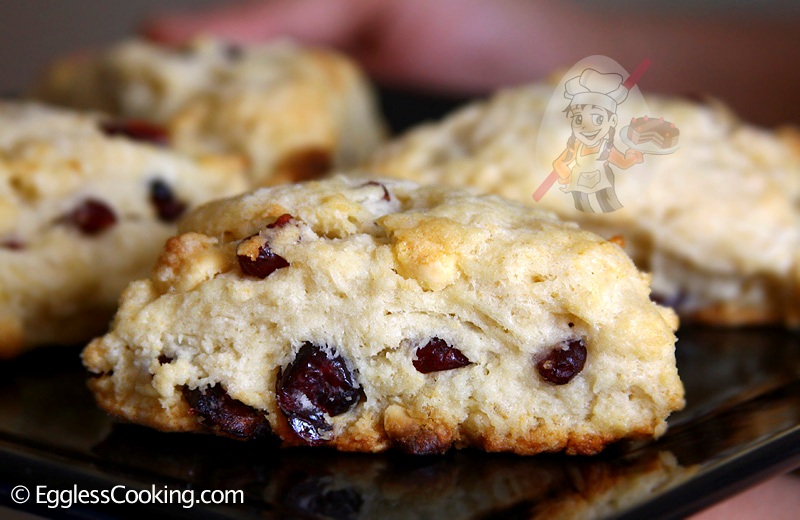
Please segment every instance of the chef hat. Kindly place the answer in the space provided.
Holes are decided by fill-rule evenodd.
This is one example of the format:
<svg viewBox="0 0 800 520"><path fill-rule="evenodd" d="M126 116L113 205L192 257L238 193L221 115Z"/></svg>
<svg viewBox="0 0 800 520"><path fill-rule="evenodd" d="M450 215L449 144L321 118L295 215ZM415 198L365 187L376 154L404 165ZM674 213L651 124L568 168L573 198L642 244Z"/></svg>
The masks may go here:
<svg viewBox="0 0 800 520"><path fill-rule="evenodd" d="M614 73L602 73L590 68L584 70L581 75L572 78L565 83L565 97L570 100L570 106L577 105L592 105L604 108L615 114L618 104L626 99L629 90L622 85L622 75Z"/></svg>

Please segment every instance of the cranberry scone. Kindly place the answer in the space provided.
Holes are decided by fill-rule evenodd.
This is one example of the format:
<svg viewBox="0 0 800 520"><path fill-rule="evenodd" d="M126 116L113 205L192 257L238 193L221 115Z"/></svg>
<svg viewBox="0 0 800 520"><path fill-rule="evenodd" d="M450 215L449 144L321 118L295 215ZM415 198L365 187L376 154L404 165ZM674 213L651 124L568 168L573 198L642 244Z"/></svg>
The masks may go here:
<svg viewBox="0 0 800 520"><path fill-rule="evenodd" d="M121 117L148 121L166 126L173 148L192 156L210 153L238 153L247 160L253 186L303 180L324 175L332 166L347 167L362 161L377 145L384 135L370 86L356 66L344 57L329 51L302 47L286 42L247 47L239 47L210 39L198 39L180 48L169 48L140 40L122 42L103 53L69 57L53 65L43 78L34 95L49 102L77 108L101 110Z"/></svg>
<svg viewBox="0 0 800 520"><path fill-rule="evenodd" d="M150 278L133 282L126 290L110 333L93 341L83 352L84 363L93 376L88 382L101 408L121 418L167 431L203 431L245 439L275 434L286 446L322 444L346 451L381 451L393 447L414 453L433 453L468 446L526 454L553 451L590 455L618 438L658 436L665 431L667 415L683 406L683 390L674 361L675 314L649 300L649 283L619 246L544 212L493 197L477 197L463 191L394 181L371 181L339 175L329 180L273 187L204 205L181 221L181 234L168 241Z"/></svg>
<svg viewBox="0 0 800 520"><path fill-rule="evenodd" d="M576 209L572 198L555 187L538 203L531 197L544 178L533 167L542 157L554 161L566 146L554 131L540 128L553 92L553 85L539 84L502 91L488 100L465 107L440 122L417 128L379 151L369 168L382 175L422 182L473 188L555 211L560 216L607 237L623 234L627 250L640 269L652 273L654 297L672 306L686 319L721 324L779 323L800 324L800 147L796 135L788 131L770 132L743 123L717 102L704 104L678 99L648 97L649 112L664 117L680 130L680 149L670 155L646 156L636 172L619 172L617 179L624 179L629 190L622 209L609 213L587 213Z"/></svg>
<svg viewBox="0 0 800 520"><path fill-rule="evenodd" d="M107 136L107 122L98 116L71 112L28 103L0 102L0 357L10 357L39 344L80 344L105 331L121 292L128 282L146 276L167 238L177 231L176 221L186 210L219 196L243 192L247 180L238 161L208 157L202 165L150 144L137 142L116 131Z"/></svg>

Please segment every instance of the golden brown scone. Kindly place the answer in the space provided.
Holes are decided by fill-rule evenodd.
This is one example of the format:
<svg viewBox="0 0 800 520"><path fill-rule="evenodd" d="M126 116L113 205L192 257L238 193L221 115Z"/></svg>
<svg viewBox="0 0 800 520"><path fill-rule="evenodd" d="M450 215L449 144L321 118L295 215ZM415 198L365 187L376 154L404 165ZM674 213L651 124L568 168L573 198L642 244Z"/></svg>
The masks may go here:
<svg viewBox="0 0 800 520"><path fill-rule="evenodd" d="M795 134L770 132L744 124L722 106L648 96L649 111L675 123L681 132L680 149L671 155L647 156L637 172L619 171L617 178L624 178L629 191L623 209L608 214L577 211L571 197L554 188L537 204L531 197L543 178L532 167L543 157L554 161L566 146L554 132L538 132L554 89L551 85L539 84L502 91L486 101L469 105L440 122L415 129L378 152L370 167L379 174L421 182L473 188L555 211L560 216L607 237L624 235L626 249L640 269L653 273L653 296L677 309L684 318L718 324L800 323L800 155Z"/></svg>
<svg viewBox="0 0 800 520"><path fill-rule="evenodd" d="M286 446L324 444L344 451L381 451L394 446L413 453L433 453L466 446L525 454L552 451L591 455L621 437L655 437L665 432L667 415L683 406L683 390L674 361L674 313L649 301L649 281L618 246L549 214L494 197L476 197L462 191L393 181L373 182L339 176L331 180L276 187L204 205L182 221L180 235L169 240L150 278L134 282L125 290L111 333L92 342L83 353L84 364L94 375L89 384L100 406L120 418L168 431L207 431L239 438L254 438L272 431Z"/></svg>
<svg viewBox="0 0 800 520"><path fill-rule="evenodd" d="M181 48L167 48L139 40L123 42L96 56L72 56L53 64L33 94L39 99L76 108L95 109L126 118L142 119L168 127L172 146L179 151L193 156L211 153L238 153L248 161L253 187L305 180L322 176L334 166L347 167L361 162L382 140L383 130L368 81L351 61L331 51L301 47L285 42L240 48L216 40L199 39Z"/></svg>
<svg viewBox="0 0 800 520"><path fill-rule="evenodd" d="M247 181L238 162L208 157L203 165L148 144L138 143L122 136L107 136L98 117L33 104L0 102L0 358L10 357L39 344L80 344L105 331L121 292L128 282L146 275L166 241L177 229L176 220L184 211L210 199L243 191Z"/></svg>

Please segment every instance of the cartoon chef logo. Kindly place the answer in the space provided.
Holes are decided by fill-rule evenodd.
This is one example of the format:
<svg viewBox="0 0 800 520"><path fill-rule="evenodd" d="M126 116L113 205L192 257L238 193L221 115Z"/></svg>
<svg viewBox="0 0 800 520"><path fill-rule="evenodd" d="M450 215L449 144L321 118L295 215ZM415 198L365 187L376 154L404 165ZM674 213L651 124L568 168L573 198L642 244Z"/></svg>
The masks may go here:
<svg viewBox="0 0 800 520"><path fill-rule="evenodd" d="M570 77L564 84L564 97L569 101L563 113L570 122L571 132L561 152L552 164L552 172L533 196L538 202L555 181L559 183L561 191L572 196L576 210L589 213L609 213L623 208L617 194L616 183L618 170L625 170L644 162L644 153L667 154L676 150L679 132L675 125L660 118L653 118L648 116L632 117L629 125L619 128L618 108L627 99L630 89L649 63L640 67L626 81L620 73L605 73L592 68L585 68L579 75ZM624 152L618 147L618 141L622 141Z"/></svg>

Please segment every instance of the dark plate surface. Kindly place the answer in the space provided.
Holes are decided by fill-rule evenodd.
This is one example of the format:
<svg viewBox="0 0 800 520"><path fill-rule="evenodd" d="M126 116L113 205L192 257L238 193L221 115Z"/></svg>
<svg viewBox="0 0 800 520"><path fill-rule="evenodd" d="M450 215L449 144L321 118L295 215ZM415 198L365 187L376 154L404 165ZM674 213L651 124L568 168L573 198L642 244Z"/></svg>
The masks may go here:
<svg viewBox="0 0 800 520"><path fill-rule="evenodd" d="M161 517L251 518L554 518L589 511L596 518L679 518L765 478L800 465L800 337L780 329L729 330L690 328L681 331L677 352L679 369L687 391L688 408L672 416L668 433L656 442L618 443L596 457L541 456L526 457L465 451L427 457L410 457L392 453L380 455L342 454L326 450L278 450L267 443L244 443L203 435L158 433L138 426L116 424L93 405L75 349L44 349L0 365L0 499L11 508L10 490L17 485L46 486L50 489L108 489L120 483L130 488L179 490L234 489L244 491L244 505L182 507L178 505L153 504L145 506L82 505L60 510L25 504L27 512L67 518L140 517L151 512Z"/></svg>

